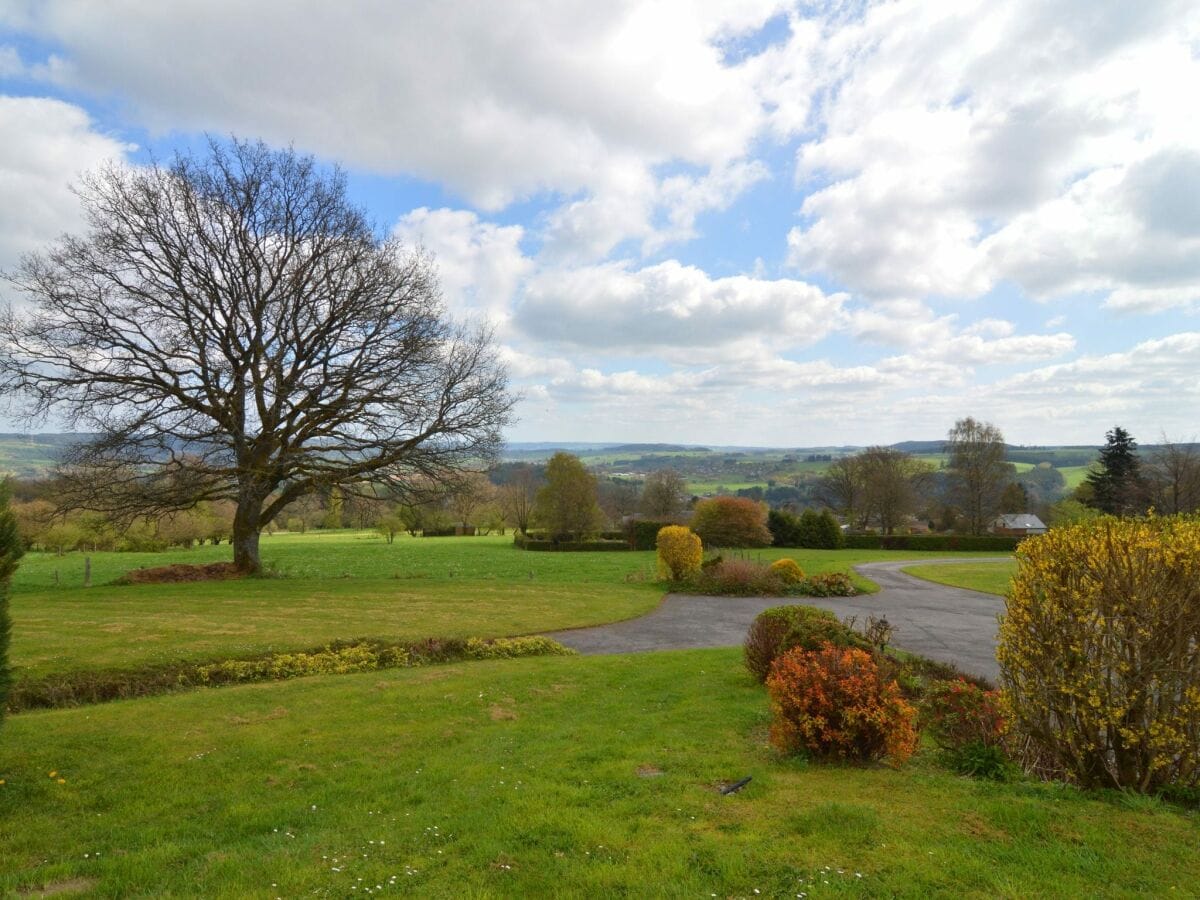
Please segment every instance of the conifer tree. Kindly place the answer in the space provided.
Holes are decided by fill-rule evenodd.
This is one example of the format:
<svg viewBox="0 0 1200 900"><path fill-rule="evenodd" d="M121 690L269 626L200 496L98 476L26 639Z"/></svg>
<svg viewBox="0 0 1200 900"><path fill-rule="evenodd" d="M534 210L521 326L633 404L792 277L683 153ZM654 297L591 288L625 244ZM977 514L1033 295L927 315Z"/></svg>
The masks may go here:
<svg viewBox="0 0 1200 900"><path fill-rule="evenodd" d="M1089 473L1085 482L1092 488L1092 496L1089 505L1113 515L1129 515L1143 512L1144 485L1142 480L1136 442L1128 432L1118 425L1106 433L1106 445L1101 448L1098 466Z"/></svg>

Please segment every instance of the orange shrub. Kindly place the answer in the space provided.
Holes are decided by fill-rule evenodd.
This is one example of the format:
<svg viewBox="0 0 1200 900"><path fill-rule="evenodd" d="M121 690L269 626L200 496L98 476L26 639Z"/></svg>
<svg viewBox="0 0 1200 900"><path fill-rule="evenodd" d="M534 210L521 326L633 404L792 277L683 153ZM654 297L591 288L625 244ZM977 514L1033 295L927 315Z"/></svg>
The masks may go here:
<svg viewBox="0 0 1200 900"><path fill-rule="evenodd" d="M702 538L705 545L710 547L763 547L772 543L772 536L767 526L767 507L748 498L725 496L720 496L697 502L691 522L692 529Z"/></svg>
<svg viewBox="0 0 1200 900"><path fill-rule="evenodd" d="M701 539L688 526L670 525L660 529L656 538L657 555L660 573L674 581L681 581L700 570L703 559L703 551Z"/></svg>
<svg viewBox="0 0 1200 900"><path fill-rule="evenodd" d="M916 710L902 699L896 681L884 681L872 656L865 651L826 644L818 651L792 650L775 659L767 683L773 715L771 742L785 753L806 752L815 756L865 761L887 757L898 765L910 756L917 745Z"/></svg>

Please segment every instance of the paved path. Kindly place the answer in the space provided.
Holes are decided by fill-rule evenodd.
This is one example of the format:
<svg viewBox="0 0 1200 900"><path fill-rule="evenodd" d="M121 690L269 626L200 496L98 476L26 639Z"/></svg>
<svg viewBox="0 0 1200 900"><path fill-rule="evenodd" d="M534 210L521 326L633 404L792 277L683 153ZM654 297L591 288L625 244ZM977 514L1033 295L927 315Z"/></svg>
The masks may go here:
<svg viewBox="0 0 1200 900"><path fill-rule="evenodd" d="M787 603L801 603L831 610L841 617L885 616L894 627L894 646L959 666L962 670L994 680L999 676L995 655L998 615L1003 609L1002 597L934 584L900 572L906 566L965 561L961 559L891 561L858 565L856 571L880 585L879 593L840 598L737 598L668 594L659 608L640 618L599 626L552 633L547 635L587 655L733 646L740 645L753 619L764 609Z"/></svg>

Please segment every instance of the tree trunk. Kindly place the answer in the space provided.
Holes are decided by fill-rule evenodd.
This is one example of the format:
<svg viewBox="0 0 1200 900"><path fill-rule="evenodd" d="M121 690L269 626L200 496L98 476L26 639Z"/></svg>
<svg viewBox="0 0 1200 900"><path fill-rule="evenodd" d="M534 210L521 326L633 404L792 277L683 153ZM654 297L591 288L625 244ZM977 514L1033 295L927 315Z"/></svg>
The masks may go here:
<svg viewBox="0 0 1200 900"><path fill-rule="evenodd" d="M261 562L259 552L261 524L262 499L243 496L238 505L234 516L231 541L234 552L234 564L238 571L247 574L258 574L261 570Z"/></svg>

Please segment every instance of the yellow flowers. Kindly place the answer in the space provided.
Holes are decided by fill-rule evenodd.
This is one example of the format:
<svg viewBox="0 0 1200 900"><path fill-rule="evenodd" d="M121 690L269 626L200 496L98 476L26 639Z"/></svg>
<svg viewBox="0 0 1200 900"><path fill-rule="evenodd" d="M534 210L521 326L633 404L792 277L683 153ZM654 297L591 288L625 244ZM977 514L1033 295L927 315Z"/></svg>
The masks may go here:
<svg viewBox="0 0 1200 900"><path fill-rule="evenodd" d="M670 525L659 530L656 540L657 555L660 573L674 581L682 581L690 575L700 570L703 554L701 538L686 526Z"/></svg>
<svg viewBox="0 0 1200 900"><path fill-rule="evenodd" d="M1151 517L1143 519L1102 519L1060 528L1022 543L1017 550L1018 565L1000 630L999 660L1014 727L1085 786L1104 786L1150 791L1171 783L1200 783L1200 520L1195 517Z"/></svg>

